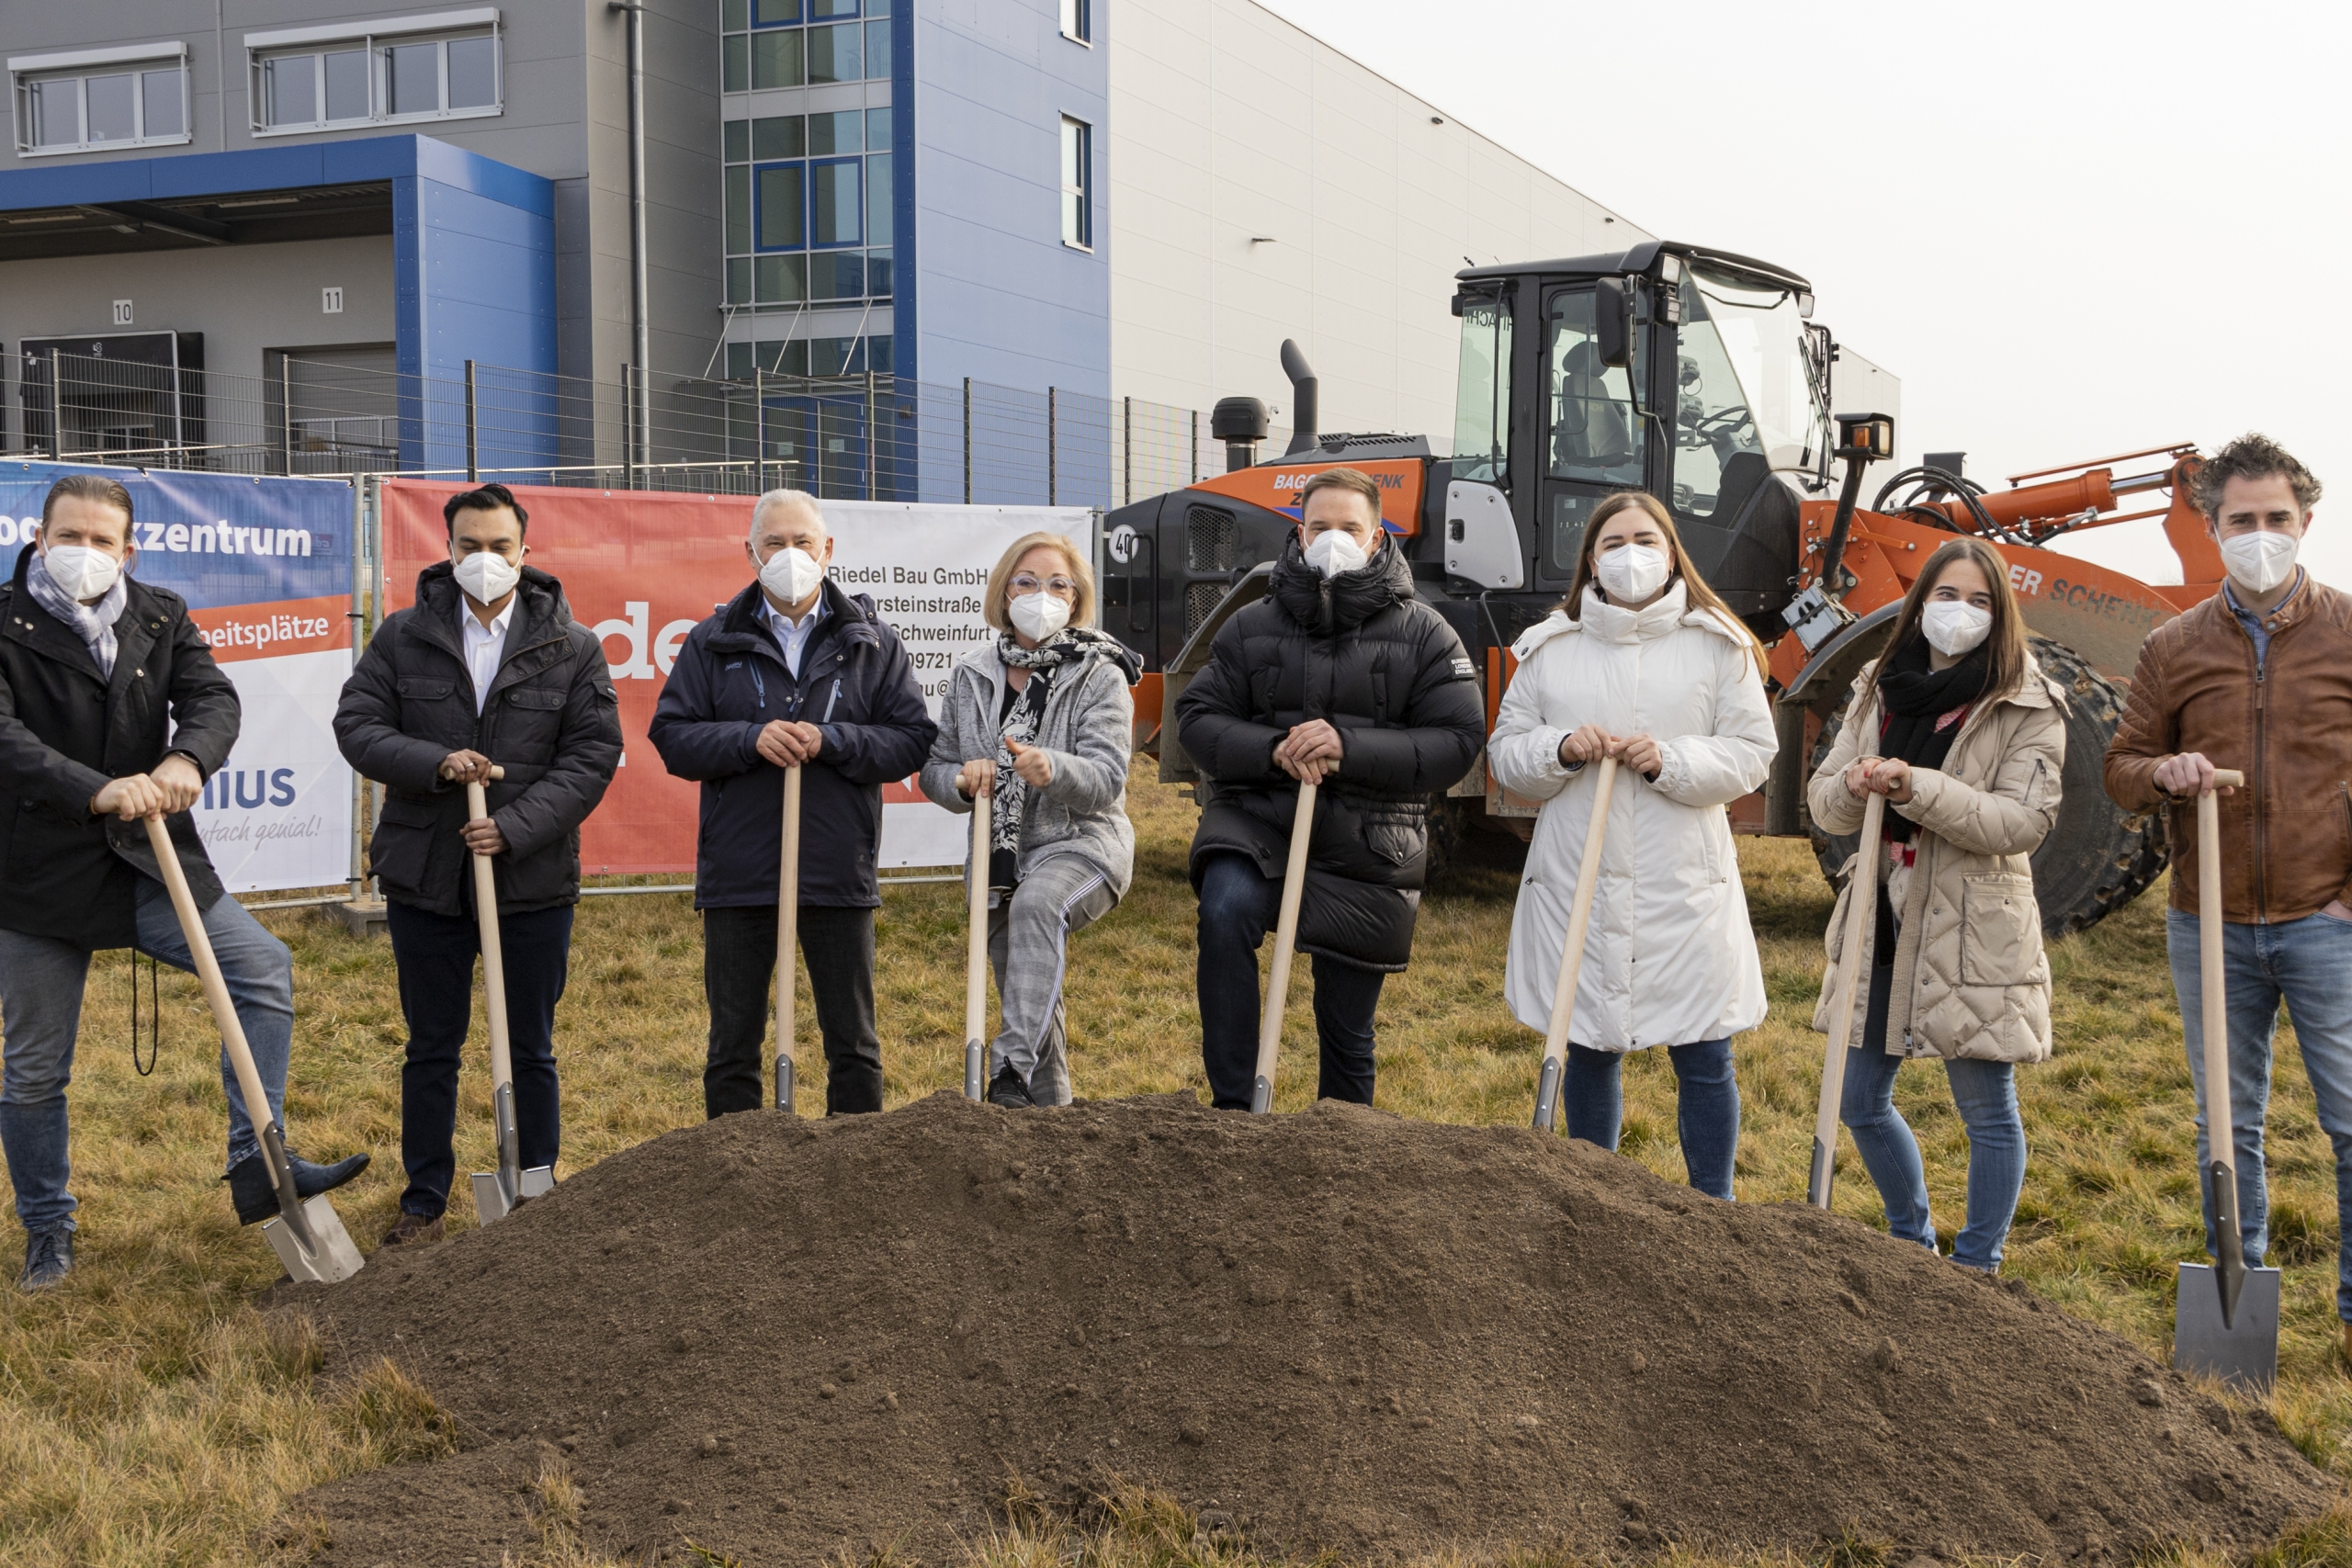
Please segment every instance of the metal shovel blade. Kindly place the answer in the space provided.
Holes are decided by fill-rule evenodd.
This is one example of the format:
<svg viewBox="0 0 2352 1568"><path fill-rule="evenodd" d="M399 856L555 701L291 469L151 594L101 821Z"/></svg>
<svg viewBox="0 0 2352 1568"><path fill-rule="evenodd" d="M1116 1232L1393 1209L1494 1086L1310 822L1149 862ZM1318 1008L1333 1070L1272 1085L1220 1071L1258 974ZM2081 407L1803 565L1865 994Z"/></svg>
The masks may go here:
<svg viewBox="0 0 2352 1568"><path fill-rule="evenodd" d="M2233 1312L2225 1319L2218 1269L2207 1264L2178 1264L2176 1323L2172 1364L2176 1370L2213 1376L2247 1392L2267 1392L2276 1380L2281 1272L2274 1268L2248 1268Z"/></svg>
<svg viewBox="0 0 2352 1568"><path fill-rule="evenodd" d="M522 1202L545 1195L552 1190L554 1180L550 1167L527 1168L520 1171L515 1190L510 1193L504 1181L497 1172L475 1173L470 1177L480 1224L485 1225L503 1217Z"/></svg>
<svg viewBox="0 0 2352 1568"><path fill-rule="evenodd" d="M334 1283L351 1278L362 1269L364 1261L325 1194L318 1194L300 1204L300 1213L311 1233L311 1245L307 1249L282 1216L265 1221L261 1230L292 1280Z"/></svg>

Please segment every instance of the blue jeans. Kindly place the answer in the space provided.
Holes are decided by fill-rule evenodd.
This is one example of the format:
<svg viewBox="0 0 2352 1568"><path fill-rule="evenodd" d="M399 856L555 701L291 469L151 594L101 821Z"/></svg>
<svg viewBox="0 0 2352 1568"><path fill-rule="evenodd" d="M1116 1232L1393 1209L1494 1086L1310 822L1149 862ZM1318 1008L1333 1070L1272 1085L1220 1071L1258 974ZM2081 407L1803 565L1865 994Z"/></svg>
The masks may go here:
<svg viewBox="0 0 2352 1568"><path fill-rule="evenodd" d="M1678 1131L1690 1186L1714 1198L1731 1201L1741 1104L1732 1061L1730 1038L1668 1047L1678 1079ZM1622 1053L1587 1048L1570 1043L1563 1094L1568 1134L1615 1151L1622 1123Z"/></svg>
<svg viewBox="0 0 2352 1568"><path fill-rule="evenodd" d="M2352 924L2316 913L2299 920L2270 925L2224 923L2223 958L2228 1003L2230 1098L2243 1247L2249 1265L2258 1265L2267 1247L2267 1205L2264 1157L2264 1131L2278 1011L2283 1000L2294 1027L2321 1129L2330 1137L2335 1157L2339 1237L2338 1316L2352 1323ZM2195 915L2167 910L2167 944L2191 1074L2198 1089L2197 1153L2209 1255L2214 1246L2204 1092L2199 919Z"/></svg>
<svg viewBox="0 0 2352 1568"><path fill-rule="evenodd" d="M1943 1061L1954 1101L1971 1142L1964 1224L1954 1241L1953 1261L1989 1272L1997 1269L2022 1187L2028 1151L2010 1063L1953 1058ZM1839 1113L1885 1206L1891 1235L1937 1249L1923 1166L1915 1136L1893 1102L1893 1088L1904 1057L1873 1049L1849 1049Z"/></svg>
<svg viewBox="0 0 2352 1568"><path fill-rule="evenodd" d="M1261 1018L1257 949L1278 919L1283 881L1263 876L1253 861L1238 852L1212 856L1204 871L1199 896L1196 983L1203 1030L1204 1064L1216 1108L1248 1111L1251 1103ZM1374 1019L1385 976L1318 955L1313 955L1314 1005L1319 1044L1318 1097L1371 1105L1374 1089Z"/></svg>
<svg viewBox="0 0 2352 1568"><path fill-rule="evenodd" d="M67 1094L91 950L54 938L0 929L0 1026L6 1029L0 1057L0 1145L4 1145L18 1218L29 1232L71 1225L77 1203L66 1188L70 1176ZM283 1101L293 1019L291 966L289 950L231 897L223 896L205 913L204 923L268 1097L270 1114L283 1129ZM141 877L137 885L136 950L178 969L193 971L193 960L162 883ZM230 1109L227 1161L230 1168L258 1152L258 1142L223 1045L220 1068Z"/></svg>

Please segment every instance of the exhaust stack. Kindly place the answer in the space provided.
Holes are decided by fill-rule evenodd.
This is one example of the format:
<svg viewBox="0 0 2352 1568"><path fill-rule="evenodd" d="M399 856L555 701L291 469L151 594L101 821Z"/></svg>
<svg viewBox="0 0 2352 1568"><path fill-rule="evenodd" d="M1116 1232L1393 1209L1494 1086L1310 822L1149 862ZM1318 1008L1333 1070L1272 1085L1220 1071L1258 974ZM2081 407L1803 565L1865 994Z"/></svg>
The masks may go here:
<svg viewBox="0 0 2352 1568"><path fill-rule="evenodd" d="M1294 430L1285 456L1317 449L1318 443L1318 379L1294 341L1286 339L1281 345L1280 357L1283 369L1292 383Z"/></svg>

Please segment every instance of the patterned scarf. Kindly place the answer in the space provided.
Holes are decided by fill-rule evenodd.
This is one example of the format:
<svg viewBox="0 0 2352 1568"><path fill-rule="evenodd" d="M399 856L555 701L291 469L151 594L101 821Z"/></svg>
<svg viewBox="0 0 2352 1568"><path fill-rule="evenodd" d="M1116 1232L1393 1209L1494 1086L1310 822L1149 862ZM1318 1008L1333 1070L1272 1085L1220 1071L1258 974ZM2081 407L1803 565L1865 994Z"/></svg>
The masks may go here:
<svg viewBox="0 0 2352 1568"><path fill-rule="evenodd" d="M997 778L991 813L989 884L992 889L1009 889L1017 883L1017 855L1028 787L1014 770L1011 743L1034 744L1042 721L1052 682L1064 663L1081 649L1075 628L1065 628L1032 649L1022 649L1011 633L1001 634L998 652L1007 666L1027 669L1031 675L1020 692L1012 695L1001 719Z"/></svg>
<svg viewBox="0 0 2352 1568"><path fill-rule="evenodd" d="M73 598L51 577L38 557L27 565L26 582L35 602L79 636L104 675L110 682L119 644L113 626L127 604L127 576L119 575L112 588L93 605L85 605Z"/></svg>

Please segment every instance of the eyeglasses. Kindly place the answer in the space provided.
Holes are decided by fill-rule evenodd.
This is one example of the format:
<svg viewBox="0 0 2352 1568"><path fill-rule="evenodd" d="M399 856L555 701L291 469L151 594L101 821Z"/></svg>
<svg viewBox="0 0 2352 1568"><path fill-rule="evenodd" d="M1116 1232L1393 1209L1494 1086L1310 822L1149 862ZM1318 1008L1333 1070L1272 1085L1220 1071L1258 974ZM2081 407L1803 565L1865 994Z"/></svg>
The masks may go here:
<svg viewBox="0 0 2352 1568"><path fill-rule="evenodd" d="M1043 590L1063 599L1073 599L1078 586L1073 579L1058 575L1042 580L1029 573L1020 573L1010 580L1009 587L1014 594L1023 596L1034 594Z"/></svg>

